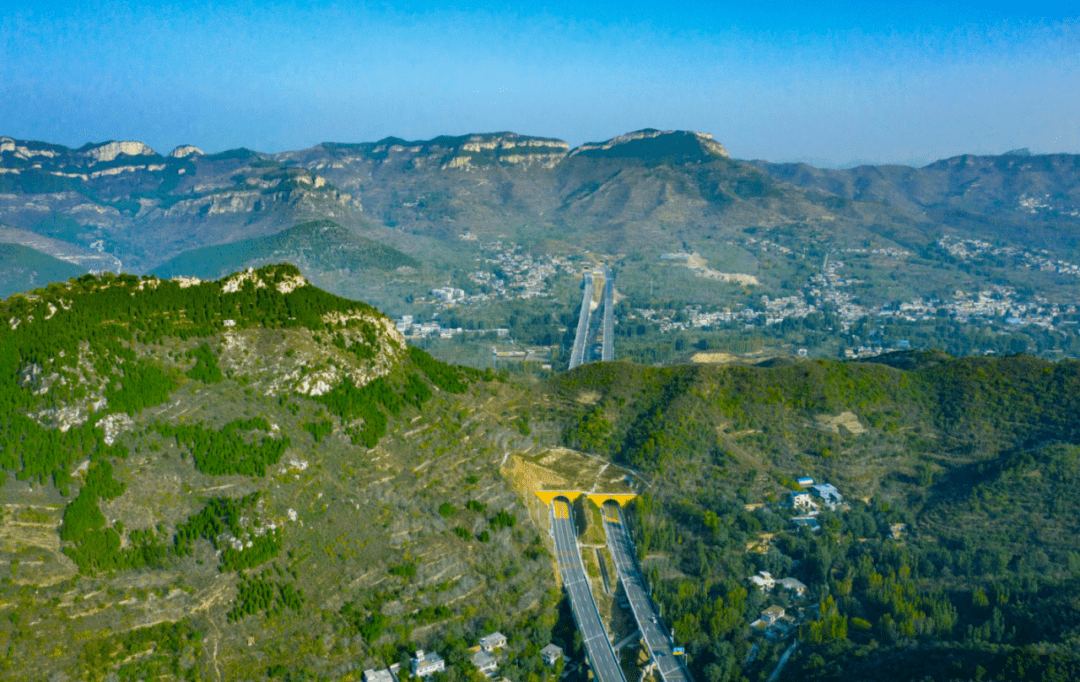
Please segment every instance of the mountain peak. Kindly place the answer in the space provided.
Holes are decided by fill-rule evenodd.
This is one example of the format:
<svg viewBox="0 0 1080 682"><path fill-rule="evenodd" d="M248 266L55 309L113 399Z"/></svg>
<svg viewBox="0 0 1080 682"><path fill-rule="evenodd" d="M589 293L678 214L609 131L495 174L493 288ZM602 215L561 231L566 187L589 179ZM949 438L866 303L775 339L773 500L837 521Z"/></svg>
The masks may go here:
<svg viewBox="0 0 1080 682"><path fill-rule="evenodd" d="M157 156L157 152L144 143L137 141L110 141L104 143L86 146L79 150L82 154L91 158L97 162L109 162L121 155L136 156Z"/></svg>
<svg viewBox="0 0 1080 682"><path fill-rule="evenodd" d="M171 158L185 158L189 156L201 156L205 153L199 148L192 145L179 145L172 150L168 155Z"/></svg>
<svg viewBox="0 0 1080 682"><path fill-rule="evenodd" d="M729 154L723 146L713 138L711 134L691 131L644 129L615 137L603 142L595 142L585 143L570 152L570 156L578 156L624 158L628 157L687 162L709 160L716 158L730 158Z"/></svg>

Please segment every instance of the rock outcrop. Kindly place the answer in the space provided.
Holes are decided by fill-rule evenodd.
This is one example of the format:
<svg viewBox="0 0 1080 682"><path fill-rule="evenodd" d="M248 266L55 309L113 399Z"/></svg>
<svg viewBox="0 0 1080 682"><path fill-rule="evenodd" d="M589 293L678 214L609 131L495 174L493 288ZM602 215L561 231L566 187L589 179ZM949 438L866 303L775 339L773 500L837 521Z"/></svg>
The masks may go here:
<svg viewBox="0 0 1080 682"><path fill-rule="evenodd" d="M190 156L200 156L205 155L203 151L197 147L192 145L179 145L170 152L168 156L171 158L186 158Z"/></svg>
<svg viewBox="0 0 1080 682"><path fill-rule="evenodd" d="M82 153L97 162L107 162L115 160L119 155L136 156L157 156L156 152L150 147L139 141L112 141L83 151Z"/></svg>

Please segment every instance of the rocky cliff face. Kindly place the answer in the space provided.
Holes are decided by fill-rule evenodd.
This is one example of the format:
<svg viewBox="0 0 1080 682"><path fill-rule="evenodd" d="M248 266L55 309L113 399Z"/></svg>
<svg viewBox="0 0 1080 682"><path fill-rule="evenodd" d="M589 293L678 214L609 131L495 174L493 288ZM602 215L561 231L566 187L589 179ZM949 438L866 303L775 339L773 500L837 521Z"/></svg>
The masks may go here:
<svg viewBox="0 0 1080 682"><path fill-rule="evenodd" d="M185 158L194 155L204 155L203 151L197 147L190 145L179 145L170 152L169 156L173 158Z"/></svg>
<svg viewBox="0 0 1080 682"><path fill-rule="evenodd" d="M136 141L112 141L86 149L81 153L98 163L112 161L121 155L134 156L159 156L155 151L143 143Z"/></svg>
<svg viewBox="0 0 1080 682"><path fill-rule="evenodd" d="M0 223L61 240L90 251L108 251L130 268L139 270L185 250L232 239L271 233L300 219L322 217L348 219L362 211L361 203L348 193L341 192L316 171L288 166L245 149L208 156L194 146L183 144L164 157L141 142L119 141L87 145L79 149L0 137Z"/></svg>
<svg viewBox="0 0 1080 682"><path fill-rule="evenodd" d="M146 271L182 252L209 245L268 235L305 220L329 217L348 229L370 232L402 249L422 238L450 244L464 231L496 237L511 225L520 239L567 238L586 248L626 250L620 244L648 236L670 242L752 225L839 220L862 229L874 223L947 224L974 230L985 216L992 216L1007 233L1075 240L1074 231L1057 229L1058 222L1080 221L1080 156L957 157L920 169L881 166L830 172L799 165L750 164L732 160L723 145L707 133L645 129L571 149L565 141L506 132L439 137L417 141L392 138L361 144L325 143L306 149L266 155L241 148L211 155L185 144L162 156L141 142L114 141L78 148L0 137L0 223L112 255L134 271Z"/></svg>

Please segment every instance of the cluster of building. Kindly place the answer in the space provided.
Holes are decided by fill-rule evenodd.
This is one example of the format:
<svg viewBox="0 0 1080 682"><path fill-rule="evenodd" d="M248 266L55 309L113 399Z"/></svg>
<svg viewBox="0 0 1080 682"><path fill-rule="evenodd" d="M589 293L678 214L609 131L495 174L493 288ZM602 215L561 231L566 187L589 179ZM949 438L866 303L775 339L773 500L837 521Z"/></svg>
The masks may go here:
<svg viewBox="0 0 1080 682"><path fill-rule="evenodd" d="M430 295L436 300L451 304L465 299L466 295L463 289L448 286L436 288L430 291Z"/></svg>
<svg viewBox="0 0 1080 682"><path fill-rule="evenodd" d="M856 302L855 294L849 289L852 285L864 283L863 281L852 277L846 277L842 271L845 266L843 261L832 259L827 255L823 263L821 271L811 277L804 293L817 301L820 308L828 304L834 308L842 329L846 331L857 321L871 314L870 309Z"/></svg>
<svg viewBox="0 0 1080 682"><path fill-rule="evenodd" d="M752 246L765 253L772 251L778 252L787 255L793 255L793 250L788 247L782 245L767 239L761 239L754 237L747 238L747 245Z"/></svg>
<svg viewBox="0 0 1080 682"><path fill-rule="evenodd" d="M983 258L1009 259L1011 266L1057 273L1080 278L1080 265L1053 258L1049 251L1042 249L1037 250L1012 246L995 246L985 240L971 239L962 239L945 235L936 244L958 260L967 261Z"/></svg>
<svg viewBox="0 0 1080 682"><path fill-rule="evenodd" d="M1054 212L1073 217L1080 217L1080 209L1060 204L1055 206L1052 202L1050 193L1044 193L1041 198L1025 194L1021 195L1017 205L1032 214L1036 214L1041 211L1046 212Z"/></svg>
<svg viewBox="0 0 1080 682"><path fill-rule="evenodd" d="M747 306L737 310L728 309L708 310L699 305L687 306L680 311L638 308L631 317L658 324L661 332L717 327L735 324L777 325L788 319L800 319L828 308L834 310L840 331L847 332L859 320L872 319L918 322L934 320L944 313L951 319L964 323L981 319L999 319L1012 326L1032 326L1049 330L1069 328L1076 330L1078 310L1075 304L1054 305L1041 295L1023 300L1012 286L995 285L976 291L957 290L949 299L923 298L877 306L861 305L853 288L863 281L845 274L845 263L830 254L824 259L820 271L812 276L801 294L773 298L763 294L760 307ZM1013 247L997 247L980 240L944 237L937 244L954 257L965 260L981 257L1010 258L1017 266L1080 277L1080 265L1050 258L1049 252ZM847 248L835 252L903 259L911 257L910 251L894 248ZM907 348L906 342L894 347L884 344L866 345L844 351L847 357L864 357ZM748 242L766 250L783 250L778 244L751 238ZM680 254L664 254L670 258Z"/></svg>
<svg viewBox="0 0 1080 682"><path fill-rule="evenodd" d="M505 244L500 241L481 244L482 255L477 259L487 267L475 269L467 274L467 278L482 289L481 293L455 298L453 302L464 305L478 304L497 299L526 299L549 296L548 280L559 272L577 275L578 269L568 258L556 255L534 256L523 252L521 245Z"/></svg>
<svg viewBox="0 0 1080 682"><path fill-rule="evenodd" d="M704 312L699 304L685 307L681 315L673 311L659 311L647 308L637 308L629 315L628 320L642 319L659 325L660 332L718 326L732 322L752 323L757 317L759 313L751 308L744 308L738 311L733 311L726 309L720 311Z"/></svg>
<svg viewBox="0 0 1080 682"><path fill-rule="evenodd" d="M808 477L803 477L796 480L803 490L791 491L788 504L795 510L796 514L790 521L797 526L805 526L816 532L820 527L817 517L823 508L832 511L839 511L847 509L842 496L836 487L829 483L815 483L813 479Z"/></svg>
<svg viewBox="0 0 1080 682"><path fill-rule="evenodd" d="M494 678L498 669L498 652L507 645L507 638L500 632L494 632L480 638L478 645L471 648L471 662L478 672L487 678ZM410 662L410 676L423 679L446 670L445 660L437 653L418 649ZM364 671L364 682L400 682L400 664L395 664L383 669L369 669ZM541 649L540 654L546 664L553 667L564 658L563 649L552 643Z"/></svg>
<svg viewBox="0 0 1080 682"><path fill-rule="evenodd" d="M763 633L769 640L779 640L785 638L796 629L798 622L794 617L786 613L785 609L778 605L773 605L762 611L759 617L750 624L751 629Z"/></svg>
<svg viewBox="0 0 1080 682"><path fill-rule="evenodd" d="M438 287L429 291L429 297L416 299L416 303L433 305L442 310L454 307L479 305L498 300L530 299L549 296L549 279L558 273L578 274L578 269L567 257L552 255L535 257L524 252L522 246L497 241L480 244L482 254L477 260L486 266L470 271L466 276L480 291L470 294L460 288L450 286ZM476 241L476 236L469 234L460 238L467 241Z"/></svg>
<svg viewBox="0 0 1080 682"><path fill-rule="evenodd" d="M794 593L795 596L800 597L805 596L807 586L797 579L790 577L777 580L768 571L759 571L758 574L749 577L750 582L754 584L762 593L769 593L778 585L785 590Z"/></svg>
<svg viewBox="0 0 1080 682"><path fill-rule="evenodd" d="M486 334L494 331L499 338L509 335L509 329L505 328L471 330L460 327L443 327L438 320L420 321L413 315L403 315L395 321L395 328L408 339L416 339L437 337L447 339L463 334Z"/></svg>

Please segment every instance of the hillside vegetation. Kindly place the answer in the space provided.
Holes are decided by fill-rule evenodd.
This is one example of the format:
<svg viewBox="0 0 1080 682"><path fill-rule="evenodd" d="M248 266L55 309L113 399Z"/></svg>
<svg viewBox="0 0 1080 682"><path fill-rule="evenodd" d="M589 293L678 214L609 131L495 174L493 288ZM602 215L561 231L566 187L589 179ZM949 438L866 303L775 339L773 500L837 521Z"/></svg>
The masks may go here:
<svg viewBox="0 0 1080 682"><path fill-rule="evenodd" d="M934 353L909 353L883 358L881 363L803 362L754 367L652 369L617 363L583 367L547 382L552 420L563 425L564 442L607 455L652 477L652 486L633 511L638 551L678 644L686 644L693 677L711 682L768 677L788 642L774 643L747 627L767 605L778 604L797 616L799 647L782 679L872 680L1071 679L1080 669L1080 621L1074 596L1080 580L1080 526L1065 505L1080 482L1080 362L1049 363L1028 357L954 359ZM835 484L848 507L820 513L820 531L795 526L789 496L801 475ZM792 575L809 587L807 597L760 592L747 578L764 569L778 578Z"/></svg>
<svg viewBox="0 0 1080 682"><path fill-rule="evenodd" d="M452 368L405 344L385 317L365 304L334 297L308 284L293 266L269 266L210 282L91 275L6 300L0 332L0 608L0 669L6 679L245 679L270 677L356 679L363 667L388 665L418 647L438 647L458 675L469 675L467 648L486 628L518 633L510 648L524 658L506 669L541 680L547 677L536 651L550 641L559 615L554 580L537 527L515 523L521 500L497 470L508 451L528 451L512 404L518 392L475 370Z"/></svg>
<svg viewBox="0 0 1080 682"><path fill-rule="evenodd" d="M1070 510L1080 478L1080 363L1022 356L956 359L939 352L891 353L872 362L772 361L755 366L643 366L622 362L590 364L535 384L445 364L406 342L379 310L318 290L291 265L273 265L209 281L91 274L4 300L0 336L0 675L7 679L357 680L364 669L402 662L418 647L446 658L445 682L477 679L468 648L494 629L509 636L499 674L528 682L553 682L557 673L540 662L539 648L557 641L578 664L584 652L558 584L544 508L530 492L538 485L639 491L627 514L652 591L696 682L767 681L790 642L799 641L779 679L1074 680L1080 647L1080 524ZM795 524L790 499L802 475L835 484L844 502L817 515L818 530ZM750 625L768 606L781 606L793 620L772 640ZM807 592L759 591L748 579L760 570L801 581ZM633 630L614 593L601 595L602 608L621 638ZM599 544L598 509L578 508L584 541ZM606 554L592 550L585 559L598 582Z"/></svg>
<svg viewBox="0 0 1080 682"><path fill-rule="evenodd" d="M184 253L155 268L151 273L164 277L179 275L215 279L245 268L286 261L297 264L303 271L316 273L342 271L360 273L370 270L385 272L401 267L414 267L419 264L415 259L393 248L350 232L331 220L316 220L299 224L273 235L206 247Z"/></svg>

